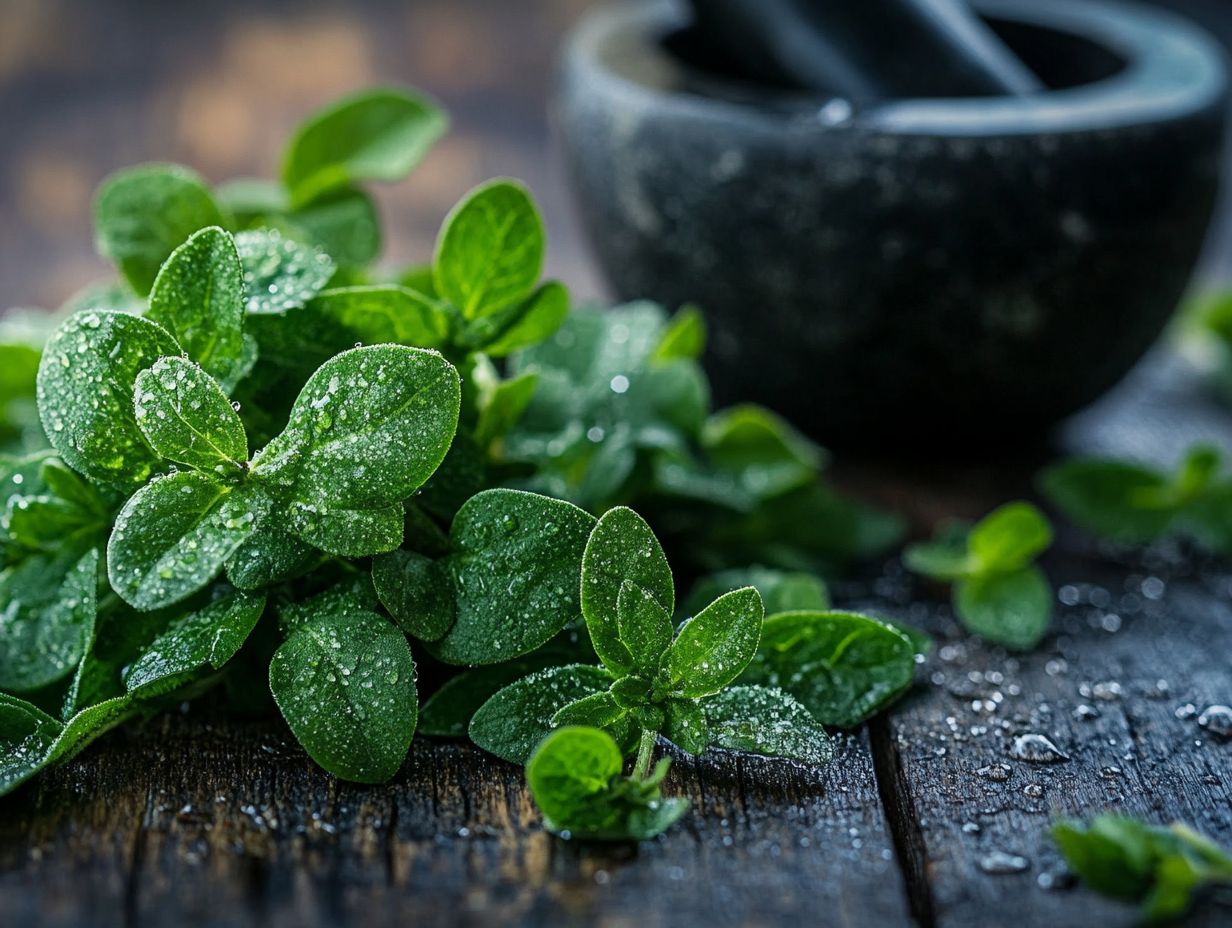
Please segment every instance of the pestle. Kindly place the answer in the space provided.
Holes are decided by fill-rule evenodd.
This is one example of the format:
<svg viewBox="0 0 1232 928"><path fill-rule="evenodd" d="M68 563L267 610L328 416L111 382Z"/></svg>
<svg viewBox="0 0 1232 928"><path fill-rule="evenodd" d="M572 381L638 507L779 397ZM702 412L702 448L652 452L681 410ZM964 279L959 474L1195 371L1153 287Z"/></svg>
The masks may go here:
<svg viewBox="0 0 1232 928"><path fill-rule="evenodd" d="M858 108L884 99L1025 94L1042 89L1041 82L962 0L690 0L694 13L694 35L714 56L734 66L746 77L763 82L793 85L845 98Z"/></svg>

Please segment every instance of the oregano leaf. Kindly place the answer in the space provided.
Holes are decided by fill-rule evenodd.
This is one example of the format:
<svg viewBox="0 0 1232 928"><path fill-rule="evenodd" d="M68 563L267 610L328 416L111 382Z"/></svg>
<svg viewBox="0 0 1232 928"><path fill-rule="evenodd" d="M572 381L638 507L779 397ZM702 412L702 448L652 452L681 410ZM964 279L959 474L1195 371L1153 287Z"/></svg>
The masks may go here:
<svg viewBox="0 0 1232 928"><path fill-rule="evenodd" d="M453 625L455 618L454 592L448 576L440 562L410 551L396 550L374 558L372 566L372 581L380 601L403 631L419 640L434 641L444 636Z"/></svg>
<svg viewBox="0 0 1232 928"><path fill-rule="evenodd" d="M380 783L392 778L404 761L418 720L414 662L405 638L399 630L375 613L335 612L324 608L316 616L298 627L276 651L270 663L270 688L282 714L295 736L314 761L338 777L363 783Z"/></svg>
<svg viewBox="0 0 1232 928"><path fill-rule="evenodd" d="M764 609L760 596L754 588L746 587L723 595L687 621L680 629L667 654L667 661L672 682L685 697L698 698L716 693L739 676L745 669L756 652L760 638Z"/></svg>
<svg viewBox="0 0 1232 928"><path fill-rule="evenodd" d="M200 609L188 613L171 622L168 628L144 649L139 659L124 670L123 680L128 691L135 696L144 697L176 688L207 668L220 669L239 651L260 618L265 604L264 596L234 591Z"/></svg>
<svg viewBox="0 0 1232 928"><path fill-rule="evenodd" d="M161 457L223 479L237 479L246 468L248 456L247 439L243 424L217 381L198 365L181 357L163 357L137 376L134 386L134 410L137 423L148 443Z"/></svg>
<svg viewBox="0 0 1232 928"><path fill-rule="evenodd" d="M364 557L392 551L403 542L405 524L405 514L401 503L372 509L352 509L340 507L321 508L315 504L292 501L287 511L287 526L302 539L324 552L345 557Z"/></svg>
<svg viewBox="0 0 1232 928"><path fill-rule="evenodd" d="M565 665L544 670L530 675L502 689L494 695L474 714L469 727L469 736L479 747L501 758L517 763L525 763L534 749L552 729L552 718L561 708L580 699L607 690L613 678L604 668L585 665Z"/></svg>
<svg viewBox="0 0 1232 928"><path fill-rule="evenodd" d="M760 645L755 655L738 680L744 684L783 688L804 705L819 723L846 728L854 727L887 706L910 686L915 676L916 645L899 630L873 618L850 612L807 610L768 616L762 624Z"/></svg>
<svg viewBox="0 0 1232 928"><path fill-rule="evenodd" d="M180 349L170 335L157 324L143 318L117 312L86 310L68 318L54 333L45 348L38 375L38 403L48 440L69 466L96 481L130 487L144 483L162 463L137 425L133 403L133 387L138 374L164 356L180 354Z"/></svg>
<svg viewBox="0 0 1232 928"><path fill-rule="evenodd" d="M205 227L224 225L223 217L201 177L193 171L177 165L151 164L122 171L107 178L100 189L95 205L96 245L101 254L113 260L138 295L148 294L161 266L173 252L193 233Z"/></svg>
<svg viewBox="0 0 1232 928"><path fill-rule="evenodd" d="M1016 650L1029 650L1039 643L1048 630L1052 609L1052 588L1044 576L1036 567L1025 567L1009 573L982 574L958 582L954 588L954 602L955 612L966 628L989 641Z"/></svg>
<svg viewBox="0 0 1232 928"><path fill-rule="evenodd" d="M629 652L634 670L649 677L658 670L660 662L672 641L673 627L671 616L650 593L632 581L625 580L621 585L617 602L618 630L621 642Z"/></svg>
<svg viewBox="0 0 1232 928"><path fill-rule="evenodd" d="M325 252L298 242L273 229L242 231L233 237L243 270L245 308L248 314L284 314L303 307L327 285L335 270L334 263Z"/></svg>
<svg viewBox="0 0 1232 928"><path fill-rule="evenodd" d="M472 190L447 216L437 242L434 260L434 280L436 293L457 307L465 319L471 320L497 311L527 298L540 274L545 246L545 235L541 218L527 190L512 180L496 179Z"/></svg>
<svg viewBox="0 0 1232 928"><path fill-rule="evenodd" d="M113 589L134 608L148 610L170 605L191 595L213 579L240 545L251 535L268 510L269 500L255 487L232 488L198 472L184 471L157 477L131 497L119 513L107 548L108 573Z"/></svg>
<svg viewBox="0 0 1232 928"><path fill-rule="evenodd" d="M233 388L245 371L243 276L238 251L230 234L217 227L209 227L194 233L167 258L153 284L147 317L163 326L190 356L228 389Z"/></svg>
<svg viewBox="0 0 1232 928"><path fill-rule="evenodd" d="M408 498L438 468L452 443L460 407L460 381L456 370L437 352L392 345L379 345L346 351L322 365L305 385L294 403L287 427L253 462L253 474L271 473L276 480L289 483L288 492L294 500L320 510L385 509Z"/></svg>
<svg viewBox="0 0 1232 928"><path fill-rule="evenodd" d="M757 686L733 686L704 703L711 742L716 747L788 759L815 765L828 763L833 757L833 745L827 733L798 701L782 690Z"/></svg>
<svg viewBox="0 0 1232 928"><path fill-rule="evenodd" d="M16 692L33 691L64 679L74 672L85 652L96 615L99 553L94 548L86 552L71 548L62 552L34 555L0 573L0 601L6 605L0 612L0 689Z"/></svg>
<svg viewBox="0 0 1232 928"><path fill-rule="evenodd" d="M476 494L458 512L452 524L451 539L455 552L444 563L455 592L456 620L445 636L429 647L434 656L448 663L471 665L496 663L534 651L580 615L578 580L584 545L596 520L583 510L560 500L515 490L495 489Z"/></svg>
<svg viewBox="0 0 1232 928"><path fill-rule="evenodd" d="M443 111L425 97L399 89L384 88L365 91L343 99L314 115L299 128L289 144L283 161L282 178L296 204L308 203L323 193L354 182L399 180L414 168L447 128L448 120Z"/></svg>
<svg viewBox="0 0 1232 928"><path fill-rule="evenodd" d="M674 609L674 585L670 568L657 539L642 517L627 507L617 507L604 514L595 526L586 545L582 568L581 591L581 606L596 652L605 665L617 673L626 673L633 667L633 659L620 637L618 600L622 583L629 581L646 591L670 615Z"/></svg>

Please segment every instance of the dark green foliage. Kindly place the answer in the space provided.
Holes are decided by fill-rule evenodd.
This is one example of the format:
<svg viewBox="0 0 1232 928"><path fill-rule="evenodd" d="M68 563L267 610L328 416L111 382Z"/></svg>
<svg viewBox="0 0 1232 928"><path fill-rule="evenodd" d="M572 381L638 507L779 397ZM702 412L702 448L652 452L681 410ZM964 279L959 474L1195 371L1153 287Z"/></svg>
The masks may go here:
<svg viewBox="0 0 1232 928"><path fill-rule="evenodd" d="M815 628L763 659L763 598L777 611L826 608L824 574L895 543L900 522L845 501L820 481L826 454L769 411L748 406L713 413L699 359L706 341L701 312L637 303L608 312L571 312L566 287L541 277L547 235L527 189L502 179L472 190L443 222L432 261L387 280L369 266L380 246L379 221L366 182L398 180L425 156L447 121L429 100L400 90L378 89L347 98L304 122L286 149L279 181L235 180L213 193L198 175L177 166L146 166L110 177L96 202L97 241L122 278L75 297L53 322L12 319L0 331L0 511L0 794L75 752L110 727L225 682L238 711L272 711L269 695L310 757L338 777L380 783L397 773L415 732L471 739L497 756L524 764L551 829L587 837L642 840L667 829L686 806L659 793L667 761L651 766L658 735L693 754L714 746L822 763L832 751L821 721L853 724L900 693L914 646L888 627L861 617L859 643L843 652ZM723 571L700 585L681 616L664 546L688 572ZM420 642L441 685L420 712L409 636ZM794 689L787 678L804 672L824 682ZM637 750L632 776L621 776L624 756ZM268 692L253 688L268 667Z"/></svg>

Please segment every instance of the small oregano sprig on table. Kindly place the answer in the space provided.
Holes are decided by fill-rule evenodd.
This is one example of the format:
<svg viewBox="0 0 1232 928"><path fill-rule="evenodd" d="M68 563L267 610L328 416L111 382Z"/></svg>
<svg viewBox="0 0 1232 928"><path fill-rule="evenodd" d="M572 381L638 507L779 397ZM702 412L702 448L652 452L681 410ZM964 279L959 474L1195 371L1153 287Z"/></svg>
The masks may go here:
<svg viewBox="0 0 1232 928"><path fill-rule="evenodd" d="M1139 903L1142 916L1148 922L1161 922L1179 919L1189 911L1197 894L1208 887L1232 887L1232 855L1186 825L1179 823L1163 826L1151 825L1122 815L1104 814L1095 817L1088 822L1060 821L1052 826L1052 835L1070 869L1093 889L1104 895Z"/></svg>
<svg viewBox="0 0 1232 928"><path fill-rule="evenodd" d="M1079 457L1068 459L1045 470L1038 479L1043 494L1079 527L1115 542L1139 544L1171 537L1185 538L1216 555L1232 553L1232 478L1222 472L1224 455L1214 447L1199 444L1188 450L1173 472L1139 463L1111 458Z"/></svg>
<svg viewBox="0 0 1232 928"><path fill-rule="evenodd" d="M1045 516L1034 506L1025 502L1013 502L999 507L969 529L959 525L944 526L932 542L909 545L902 558L909 569L929 578L953 584L953 605L956 616L968 630L996 644L1025 651L1035 646L1047 632L1052 610L1052 588L1042 571L1032 562L1052 544L1052 530Z"/></svg>
<svg viewBox="0 0 1232 928"><path fill-rule="evenodd" d="M545 828L565 838L574 837L591 840L637 841L650 839L667 830L688 811L687 799L661 797L661 784L670 766L670 758L662 758L653 769L622 776L624 756L615 740L602 729L583 726L568 726L554 730L537 747L526 764L527 781L538 808L543 812Z"/></svg>

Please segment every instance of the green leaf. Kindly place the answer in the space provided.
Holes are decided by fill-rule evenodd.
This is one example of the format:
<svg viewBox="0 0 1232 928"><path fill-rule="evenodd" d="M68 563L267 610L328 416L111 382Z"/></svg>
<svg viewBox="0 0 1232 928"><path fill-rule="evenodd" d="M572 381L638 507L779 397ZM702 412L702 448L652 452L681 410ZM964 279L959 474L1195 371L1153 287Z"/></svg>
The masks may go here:
<svg viewBox="0 0 1232 928"><path fill-rule="evenodd" d="M606 729L623 724L628 725L625 721L626 710L618 704L610 692L601 692L584 697L563 707L554 714L551 720L553 727L559 727L569 725L585 725Z"/></svg>
<svg viewBox="0 0 1232 928"><path fill-rule="evenodd" d="M71 549L51 555L34 555L0 573L0 603L5 604L0 614L0 689L18 692L33 691L68 677L75 671L87 647L97 608L96 592L99 556L97 549L82 554L80 549Z"/></svg>
<svg viewBox="0 0 1232 928"><path fill-rule="evenodd" d="M124 670L123 679L127 690L136 697L168 692L191 680L202 671L209 668L220 669L239 651L258 621L264 608L264 596L235 592L177 619L145 649L138 660Z"/></svg>
<svg viewBox="0 0 1232 928"><path fill-rule="evenodd" d="M756 500L770 498L800 487L814 480L825 463L824 452L776 415L760 407L745 405L726 409L709 417L703 427L701 441L711 465L731 479L738 490Z"/></svg>
<svg viewBox="0 0 1232 928"><path fill-rule="evenodd" d="M686 699L671 699L668 705L663 733L670 741L688 753L696 755L704 752L711 742L711 735L705 711L697 701Z"/></svg>
<svg viewBox="0 0 1232 928"><path fill-rule="evenodd" d="M101 254L113 260L138 295L148 294L164 261L192 234L205 227L225 225L224 220L205 183L195 172L179 166L153 164L130 169L113 175L104 181L95 204L96 245Z"/></svg>
<svg viewBox="0 0 1232 928"><path fill-rule="evenodd" d="M1010 573L979 575L959 582L954 589L954 605L957 616L968 630L991 642L1016 650L1028 650L1038 644L1048 630L1052 609L1052 588L1038 568L1028 567Z"/></svg>
<svg viewBox="0 0 1232 928"><path fill-rule="evenodd" d="M47 458L42 461L39 471L39 476L53 496L84 511L93 513L100 516L110 516L109 507L95 488L58 460L54 458Z"/></svg>
<svg viewBox="0 0 1232 928"><path fill-rule="evenodd" d="M902 557L905 566L914 573L939 581L952 582L977 572L977 564L969 553L968 542L970 526L959 522L947 522L940 525L931 541L909 545L905 549Z"/></svg>
<svg viewBox="0 0 1232 928"><path fill-rule="evenodd" d="M418 733L429 737L464 738L472 718L486 701L502 689L532 672L522 661L514 661L482 667L458 674L444 683L421 707Z"/></svg>
<svg viewBox="0 0 1232 928"><path fill-rule="evenodd" d="M439 641L449 630L455 622L455 609L453 588L443 565L419 554L402 550L397 550L375 557L372 566L372 580L380 601L403 631L416 638L427 641Z"/></svg>
<svg viewBox="0 0 1232 928"><path fill-rule="evenodd" d="M327 285L335 270L333 261L322 251L302 244L273 229L260 229L236 233L234 240L243 270L245 308L249 315L284 314L303 307Z"/></svg>
<svg viewBox="0 0 1232 928"><path fill-rule="evenodd" d="M644 590L670 615L674 609L674 585L670 568L658 540L641 516L625 506L608 510L595 526L586 545L582 566L581 607L596 652L605 665L618 674L628 673L633 668L633 658L620 636L618 600L623 583L629 581Z"/></svg>
<svg viewBox="0 0 1232 928"><path fill-rule="evenodd" d="M113 588L124 600L139 609L150 610L178 602L205 586L256 528L268 509L268 500L252 486L233 489L197 472L185 471L158 477L133 495L119 513L107 548L108 574Z"/></svg>
<svg viewBox="0 0 1232 928"><path fill-rule="evenodd" d="M499 381L481 397L481 406L474 436L479 445L486 448L509 432L524 412L533 397L538 381L538 373L529 372L507 380Z"/></svg>
<svg viewBox="0 0 1232 928"><path fill-rule="evenodd" d="M1144 542L1159 538L1168 531L1176 515L1175 507L1163 504L1167 479L1165 475L1153 469L1119 460L1095 458L1073 458L1043 471L1039 481L1042 492L1071 520L1083 529L1114 540L1126 542Z"/></svg>
<svg viewBox="0 0 1232 928"><path fill-rule="evenodd" d="M83 709L63 725L31 704L17 698L0 694L0 796L6 794L48 766L70 759L91 741L135 714L131 701L126 695Z"/></svg>
<svg viewBox="0 0 1232 928"><path fill-rule="evenodd" d="M344 557L364 557L392 551L402 545L405 529L405 513L401 504L393 504L379 509L351 509L335 506L323 509L315 504L292 501L287 511L287 526L302 539L321 551Z"/></svg>
<svg viewBox="0 0 1232 928"><path fill-rule="evenodd" d="M553 280L543 284L521 303L501 312L473 320L464 331L464 341L492 357L502 357L540 342L558 330L569 314L569 292L563 285Z"/></svg>
<svg viewBox="0 0 1232 928"><path fill-rule="evenodd" d="M684 623L667 653L667 663L672 683L683 696L697 698L714 694L740 676L757 651L765 609L755 588L748 587L725 594Z"/></svg>
<svg viewBox="0 0 1232 928"><path fill-rule="evenodd" d="M179 346L159 325L142 318L120 313L89 310L70 317L55 331L45 350L38 374L38 404L45 431L51 444L70 467L96 481L132 487L145 482L161 463L138 427L133 406L133 386L138 374L163 356L180 354Z"/></svg>
<svg viewBox="0 0 1232 928"><path fill-rule="evenodd" d="M717 747L789 759L816 765L828 763L833 759L833 746L825 731L799 702L782 690L758 686L734 686L705 702L704 706L712 744Z"/></svg>
<svg viewBox="0 0 1232 928"><path fill-rule="evenodd" d="M321 554L309 544L267 519L259 531L252 534L239 546L225 565L227 578L232 585L244 590L256 590L275 583L294 578L306 572L322 558Z"/></svg>
<svg viewBox="0 0 1232 928"><path fill-rule="evenodd" d="M873 618L849 612L801 611L769 616L762 625L760 647L740 678L741 683L784 689L805 706L816 720L824 725L852 728L886 707L909 688L914 678L916 647L902 632Z"/></svg>
<svg viewBox="0 0 1232 928"><path fill-rule="evenodd" d="M671 644L674 630L670 613L647 591L633 582L626 580L620 586L617 603L618 631L620 640L630 654L633 670L650 677L658 670L662 659Z"/></svg>
<svg viewBox="0 0 1232 928"><path fill-rule="evenodd" d="M537 804L543 813L545 828L566 838L575 837L588 840L638 841L650 839L668 829L687 811L688 803L681 799L662 799L659 788L662 772L644 782L621 777L622 755L619 746L611 736L594 728L568 727L552 733L537 747L526 768L528 784Z"/></svg>
<svg viewBox="0 0 1232 928"><path fill-rule="evenodd" d="M567 629L546 645L527 655L499 664L479 667L453 675L422 705L417 733L424 735L451 738L465 738L472 717L485 702L503 688L538 670L595 659L584 635Z"/></svg>
<svg viewBox="0 0 1232 928"><path fill-rule="evenodd" d="M1024 502L1013 502L1001 506L985 517L972 528L967 540L968 550L977 571L1012 571L1027 566L1052 543L1052 530L1046 518L1035 506Z"/></svg>
<svg viewBox="0 0 1232 928"><path fill-rule="evenodd" d="M534 651L580 615L578 579L586 540L596 522L592 516L569 503L515 490L493 489L476 495L460 509L452 524L451 539L455 552L443 563L453 584L457 618L447 635L430 646L432 654L447 663L472 665L496 663Z"/></svg>
<svg viewBox="0 0 1232 928"><path fill-rule="evenodd" d="M541 218L526 188L514 181L498 179L475 188L447 216L438 239L434 259L434 281L437 294L454 304L469 321L495 312L528 297L540 275L545 247L545 234Z"/></svg>
<svg viewBox="0 0 1232 928"><path fill-rule="evenodd" d="M782 612L806 610L824 611L831 605L825 581L813 573L798 571L785 571L757 566L744 567L712 573L695 583L683 607L686 614L694 614L712 601L725 593L745 587L755 587L761 596L768 617Z"/></svg>
<svg viewBox="0 0 1232 928"><path fill-rule="evenodd" d="M277 650L270 663L270 688L282 714L294 734L314 761L339 778L365 783L381 783L391 778L403 763L410 746L417 719L415 667L403 633L376 614L323 608L310 620L299 626Z"/></svg>
<svg viewBox="0 0 1232 928"><path fill-rule="evenodd" d="M1054 823L1052 835L1070 870L1099 893L1116 898L1140 902L1143 919L1150 921L1161 921L1179 918L1191 908L1196 892L1207 885L1232 885L1232 857L1208 839L1179 822L1167 827L1154 826L1123 816L1103 813L1087 823L1069 820Z"/></svg>
<svg viewBox="0 0 1232 928"><path fill-rule="evenodd" d="M574 726L560 729L548 736L534 752L527 764L527 779L536 802L545 817L545 827L554 832L575 827L578 822L588 826L583 832L602 831L593 826L608 823L596 817L596 806L601 804L612 780L622 774L623 754L611 736L595 728Z"/></svg>
<svg viewBox="0 0 1232 928"><path fill-rule="evenodd" d="M403 90L389 88L369 90L345 98L314 115L298 129L287 148L283 161L282 178L296 204L308 203L324 192L352 183L368 181L397 181L409 174L446 130L448 121L444 112L426 98Z"/></svg>
<svg viewBox="0 0 1232 928"><path fill-rule="evenodd" d="M137 376L134 386L134 410L137 423L150 447L162 457L222 479L238 479L247 467L248 451L244 426L219 384L198 365L181 357L163 357Z"/></svg>
<svg viewBox="0 0 1232 928"><path fill-rule="evenodd" d="M347 268L366 266L379 255L381 246L381 231L375 203L367 193L359 189L343 187L317 197L312 202L286 214L286 219L295 230L301 231L310 242L319 246L341 266Z"/></svg>
<svg viewBox="0 0 1232 928"><path fill-rule="evenodd" d="M154 282L147 317L163 326L192 358L230 389L245 373L243 278L239 256L232 236L220 228L210 227L196 232L170 255Z"/></svg>
<svg viewBox="0 0 1232 928"><path fill-rule="evenodd" d="M278 609L278 624L281 631L287 636L316 620L320 615L328 615L334 618L355 618L361 620L376 612L378 601L369 576L361 574L352 574L350 579L339 582L305 599L282 603Z"/></svg>
<svg viewBox="0 0 1232 928"><path fill-rule="evenodd" d="M584 665L568 665L547 669L530 675L502 689L481 706L472 718L469 728L470 738L482 749L511 762L525 763L534 749L552 729L552 718L563 707L587 696L606 691L612 681L611 675L603 668Z"/></svg>
<svg viewBox="0 0 1232 928"><path fill-rule="evenodd" d="M454 436L460 405L460 385L457 371L438 353L393 345L382 345L349 350L328 361L310 378L295 401L286 430L254 459L252 471L286 485L291 498L321 513L331 510L382 510L401 503L423 484L442 462Z"/></svg>
<svg viewBox="0 0 1232 928"><path fill-rule="evenodd" d="M697 307L689 305L681 308L671 319L652 355L652 360L656 362L665 362L675 360L698 360L705 349L706 331L703 315Z"/></svg>
<svg viewBox="0 0 1232 928"><path fill-rule="evenodd" d="M42 768L45 758L63 729L61 723L47 715L35 706L22 700L0 693L0 796L7 794Z"/></svg>
<svg viewBox="0 0 1232 928"><path fill-rule="evenodd" d="M423 348L439 348L445 344L449 330L449 320L445 309L435 301L413 290L393 285L369 285L324 290L315 297L306 309L307 319L300 318L298 324L312 325L313 321L319 319L322 325L332 324L342 330L342 334L333 336L331 342L346 338L352 346L356 341L368 344L392 343Z"/></svg>
<svg viewBox="0 0 1232 928"><path fill-rule="evenodd" d="M31 551L55 552L70 547L79 553L86 546L94 545L110 526L111 508L94 488L47 452L14 461L9 469L0 468L0 487L11 490L7 500L0 496L0 542Z"/></svg>

